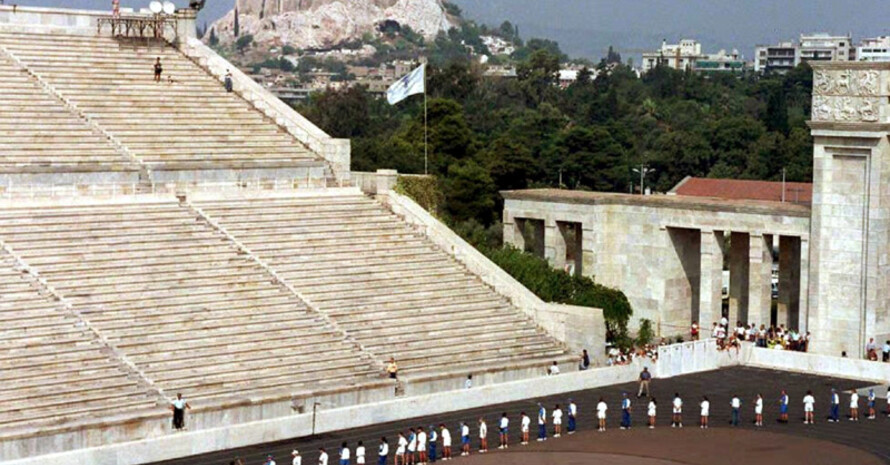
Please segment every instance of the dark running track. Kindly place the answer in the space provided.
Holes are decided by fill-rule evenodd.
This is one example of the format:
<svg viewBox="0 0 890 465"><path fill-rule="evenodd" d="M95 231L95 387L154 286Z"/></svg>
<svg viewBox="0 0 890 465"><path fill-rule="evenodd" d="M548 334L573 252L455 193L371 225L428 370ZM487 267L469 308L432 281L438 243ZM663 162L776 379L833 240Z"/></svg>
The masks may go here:
<svg viewBox="0 0 890 465"><path fill-rule="evenodd" d="M339 446L345 440L353 450L358 440L364 441L370 459L376 459L376 450L380 437L385 435L390 442L391 452L398 432L413 427L444 423L451 429L455 445L459 445L458 426L460 421L470 422L474 451L478 446L476 420L482 415L489 424L489 453L481 463L491 463L497 457L517 457L524 454L516 454L520 411L526 411L533 420L532 433L534 438L536 403L540 400L550 411L557 402L564 410L569 398L574 399L579 409L578 434L570 438L552 439L542 444L533 444L528 449L530 457L532 452L559 450L559 443L570 444L575 438L588 437L587 431L595 428L594 406L602 395L609 404L608 432L591 438L602 437L634 436L656 433L650 440L689 442L692 446L707 443L707 437L697 437L695 433L715 433L714 428L729 428L730 400L735 393L743 400L741 429L753 431L753 402L757 393L764 395L764 432L832 442L873 454L884 463L890 464L890 420L882 413L888 406L880 397L877 403L878 419L871 421L865 419L866 401L863 395L860 402L862 419L859 423L847 421L845 417L837 424L827 422L830 389L846 390L865 387L871 383L801 374L744 367L735 367L667 379L652 380L652 393L658 401L658 428L652 432L645 428L647 400L634 398L633 427L632 431L618 431L621 393L626 391L636 396L636 383L617 385L542 399L534 399L445 414L439 416L401 421L225 451L161 462L156 465L228 465L234 457L241 457L247 465L263 464L266 454L272 453L279 465L290 465L291 449L301 450L304 464L316 465L318 447L325 447L333 464L337 463ZM510 430L512 446L507 453L498 451L496 422L502 412L507 412L511 420ZM684 427L682 431L670 428L670 402L675 392L679 392L684 401ZM812 390L816 399L816 425L802 425L803 410L802 399L807 390ZM710 431L698 430L698 404L702 395L707 395L711 401ZM787 390L790 397L790 424L777 424L778 400L781 389ZM736 447L757 449L758 444L740 440L751 435L729 435L740 438L726 453L731 454ZM850 398L845 393L841 397L841 413L846 414ZM689 463L696 462L672 457L671 460ZM689 457L700 455L690 447ZM476 464L477 459L458 462ZM787 463L801 463L792 457ZM630 448L622 453L634 455ZM838 463L848 461L836 456Z"/></svg>

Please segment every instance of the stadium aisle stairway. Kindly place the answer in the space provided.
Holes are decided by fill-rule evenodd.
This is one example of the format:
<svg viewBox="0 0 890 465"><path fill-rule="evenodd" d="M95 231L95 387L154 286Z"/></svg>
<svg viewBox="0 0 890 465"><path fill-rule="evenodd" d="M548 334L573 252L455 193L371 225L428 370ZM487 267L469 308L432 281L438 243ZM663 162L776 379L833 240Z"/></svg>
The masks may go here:
<svg viewBox="0 0 890 465"><path fill-rule="evenodd" d="M4 328L0 335L0 383L0 429L33 428L64 424L74 421L105 418L112 414L121 414L156 411L158 398L136 377L130 376L118 360L114 359L95 335L57 302L43 294L22 271L18 270L12 257L5 253L0 253L0 324Z"/></svg>
<svg viewBox="0 0 890 465"><path fill-rule="evenodd" d="M106 171L138 171L138 167L132 163L105 138L38 84L34 78L0 53L0 126L0 138L3 142L0 154L0 173L28 173Z"/></svg>
<svg viewBox="0 0 890 465"><path fill-rule="evenodd" d="M226 169L324 166L323 161L237 94L227 92L218 81L171 46L163 42L95 36L69 36L49 34L0 33L0 44L35 73L112 135L147 165L174 170L211 168ZM153 64L159 56L163 66L163 81L154 83Z"/></svg>
<svg viewBox="0 0 890 465"><path fill-rule="evenodd" d="M536 326L534 322L466 269L451 256L435 248L431 241L413 230L383 206L357 192L353 195L313 197L263 198L194 202L198 207L264 260L312 303L316 305L382 362L394 355L406 375L436 375L444 372L463 373L530 363L540 364L542 372L554 360L567 361L565 348Z"/></svg>
<svg viewBox="0 0 890 465"><path fill-rule="evenodd" d="M238 398L257 398L336 388L360 387L365 382L380 381L380 368L339 333L260 267L238 251L230 242L175 201L130 201L122 203L5 209L0 214L0 239L10 245L22 260L41 274L44 279L169 397L180 391L203 405Z"/></svg>

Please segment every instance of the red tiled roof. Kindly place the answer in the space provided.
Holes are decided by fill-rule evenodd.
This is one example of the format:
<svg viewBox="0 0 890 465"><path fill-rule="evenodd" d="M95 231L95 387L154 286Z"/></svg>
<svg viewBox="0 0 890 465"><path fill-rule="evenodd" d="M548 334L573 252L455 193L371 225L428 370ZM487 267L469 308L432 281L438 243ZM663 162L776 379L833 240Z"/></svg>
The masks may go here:
<svg viewBox="0 0 890 465"><path fill-rule="evenodd" d="M670 193L682 196L707 197L737 200L753 200L782 202L782 182L723 179L716 179L689 177L680 182ZM812 183L799 183L785 182L785 202L810 205L812 201Z"/></svg>

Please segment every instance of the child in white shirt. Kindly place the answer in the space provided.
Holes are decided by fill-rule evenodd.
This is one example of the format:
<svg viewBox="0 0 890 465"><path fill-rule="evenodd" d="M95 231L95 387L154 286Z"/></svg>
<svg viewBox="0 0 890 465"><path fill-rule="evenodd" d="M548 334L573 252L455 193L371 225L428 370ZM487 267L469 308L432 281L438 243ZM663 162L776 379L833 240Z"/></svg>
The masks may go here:
<svg viewBox="0 0 890 465"><path fill-rule="evenodd" d="M683 403L681 397L680 399L679 393L675 393L675 396L672 403L672 427L677 427L682 428L682 407Z"/></svg>
<svg viewBox="0 0 890 465"><path fill-rule="evenodd" d="M814 424L814 409L815 399L813 396L811 391L808 391L803 400L804 405L805 417L804 424Z"/></svg>

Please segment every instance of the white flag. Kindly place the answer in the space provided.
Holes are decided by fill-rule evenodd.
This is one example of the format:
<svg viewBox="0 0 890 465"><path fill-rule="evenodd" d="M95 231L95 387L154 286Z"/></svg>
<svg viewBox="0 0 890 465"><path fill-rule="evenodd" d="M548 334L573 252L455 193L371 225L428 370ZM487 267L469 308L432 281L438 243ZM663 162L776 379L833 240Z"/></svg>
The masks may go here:
<svg viewBox="0 0 890 465"><path fill-rule="evenodd" d="M390 86L386 93L387 100L389 104L394 105L400 102L410 96L423 93L425 92L425 65L421 65L410 73L406 75Z"/></svg>

